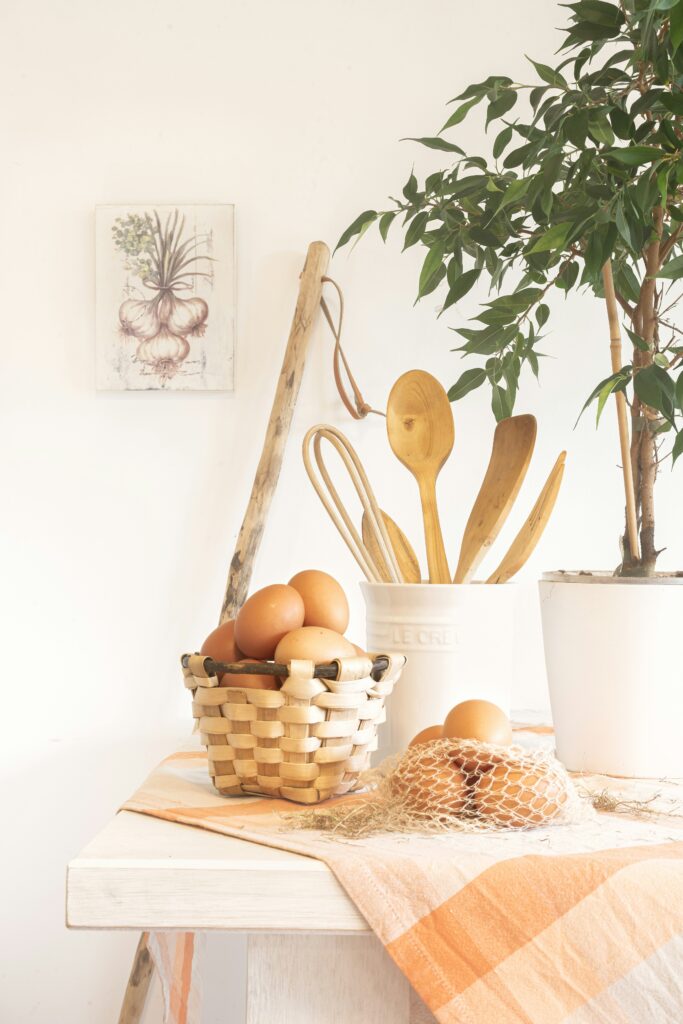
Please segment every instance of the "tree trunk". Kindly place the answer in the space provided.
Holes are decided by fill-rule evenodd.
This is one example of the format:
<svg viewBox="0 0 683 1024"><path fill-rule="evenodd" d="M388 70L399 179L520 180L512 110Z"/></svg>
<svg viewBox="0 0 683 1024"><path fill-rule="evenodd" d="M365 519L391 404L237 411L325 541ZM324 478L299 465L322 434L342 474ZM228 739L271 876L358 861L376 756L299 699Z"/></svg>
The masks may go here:
<svg viewBox="0 0 683 1024"><path fill-rule="evenodd" d="M658 414L642 404L638 397L634 394L631 410L631 456L636 502L640 525L641 562L634 562L626 545L622 570L622 575L639 575L650 576L654 572L658 553L655 546L655 516L654 489L657 473L658 457L657 444L654 432L658 421ZM660 268L660 247L663 219L662 207L656 207L653 216L655 235L645 253L645 274L633 320L634 331L648 344L647 352L635 348L633 361L634 375L652 364L658 340L657 306L658 298L655 276Z"/></svg>

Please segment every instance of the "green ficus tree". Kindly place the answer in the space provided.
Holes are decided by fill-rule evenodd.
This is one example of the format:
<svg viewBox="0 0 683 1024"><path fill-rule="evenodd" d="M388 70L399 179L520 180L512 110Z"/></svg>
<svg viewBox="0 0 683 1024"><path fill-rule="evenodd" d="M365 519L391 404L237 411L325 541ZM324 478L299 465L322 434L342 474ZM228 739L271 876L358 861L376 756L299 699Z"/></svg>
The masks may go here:
<svg viewBox="0 0 683 1024"><path fill-rule="evenodd" d="M662 460L683 453L683 329L675 324L683 266L683 0L579 0L571 5L556 68L530 60L533 82L522 84L500 74L468 87L452 102L458 104L437 135L411 140L450 155L451 163L419 183L413 173L389 210L365 210L342 235L339 247L376 224L384 241L397 218L404 230L404 249L419 244L427 249L419 278L418 300L442 287L444 312L457 303L481 280L490 284L489 298L468 326L455 329L464 342L456 349L475 359L450 389L453 402L486 383L490 387L493 412L498 420L513 413L520 375L526 369L538 376L541 341L550 317L549 294L586 289L608 304L612 337L612 374L599 382L583 407L596 403L598 420L610 394L627 403L630 416L621 422L628 510L630 486L634 529L623 531L621 574L652 574L656 564L654 484ZM460 122L481 108L492 140L490 157L471 155L452 140ZM622 361L619 346L620 317L633 355ZM596 346L596 368L606 362L605 348ZM596 338L606 321L596 319Z"/></svg>

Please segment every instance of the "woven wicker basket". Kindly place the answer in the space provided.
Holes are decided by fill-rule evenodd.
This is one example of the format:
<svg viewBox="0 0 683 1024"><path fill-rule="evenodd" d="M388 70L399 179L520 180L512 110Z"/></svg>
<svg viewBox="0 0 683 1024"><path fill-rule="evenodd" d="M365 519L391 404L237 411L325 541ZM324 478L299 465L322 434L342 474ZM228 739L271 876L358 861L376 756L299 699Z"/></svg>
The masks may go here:
<svg viewBox="0 0 683 1024"><path fill-rule="evenodd" d="M377 726L386 719L384 705L406 661L403 656L352 657L317 667L312 661L294 661L287 665L228 665L197 654L181 657L186 687L193 691L193 713L198 722L202 742L207 747L210 774L217 790L223 795L262 794L311 805L353 789L369 763L370 754L376 747ZM216 674L255 672L269 674L285 678L280 690L271 690L221 686Z"/></svg>

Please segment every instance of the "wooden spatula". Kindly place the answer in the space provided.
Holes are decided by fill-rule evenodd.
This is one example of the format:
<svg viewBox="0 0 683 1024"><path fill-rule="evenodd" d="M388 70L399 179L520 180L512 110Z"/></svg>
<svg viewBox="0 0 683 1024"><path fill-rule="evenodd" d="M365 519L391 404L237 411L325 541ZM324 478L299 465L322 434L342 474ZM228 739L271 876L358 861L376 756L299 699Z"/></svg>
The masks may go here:
<svg viewBox="0 0 683 1024"><path fill-rule="evenodd" d="M563 475L566 454L563 450L559 456L528 518L523 525L495 572L487 579L486 583L504 583L517 573L524 565L532 553L541 537L553 510L559 491Z"/></svg>
<svg viewBox="0 0 683 1024"><path fill-rule="evenodd" d="M452 409L446 393L441 384L432 376L424 371L414 370L403 374L395 383L388 399L386 424L389 443L395 455L413 475L418 483L422 506L430 583L451 583L451 578L443 541L436 500L436 478L454 446L454 429Z"/></svg>
<svg viewBox="0 0 683 1024"><path fill-rule="evenodd" d="M394 553L399 565L403 581L407 583L421 583L421 570L413 548L404 533L391 517L380 509ZM376 539L375 534L364 511L362 521L362 539L372 558L384 582L392 582L392 578Z"/></svg>
<svg viewBox="0 0 683 1024"><path fill-rule="evenodd" d="M535 416L526 414L507 418L498 423L494 435L492 450L488 468L468 520L463 537L458 564L453 582L457 584L469 582L505 522L525 477L534 449L537 428Z"/></svg>

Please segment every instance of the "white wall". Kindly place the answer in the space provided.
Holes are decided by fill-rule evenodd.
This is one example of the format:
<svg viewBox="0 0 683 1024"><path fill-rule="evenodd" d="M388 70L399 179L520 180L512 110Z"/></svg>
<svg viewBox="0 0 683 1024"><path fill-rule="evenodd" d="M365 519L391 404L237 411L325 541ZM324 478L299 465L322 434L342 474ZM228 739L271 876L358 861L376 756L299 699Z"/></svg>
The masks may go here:
<svg viewBox="0 0 683 1024"><path fill-rule="evenodd" d="M492 0L484 7L455 0L339 0L335 4L309 0L143 0L5 0L0 6L0 93L3 97L2 220L0 255L2 330L0 457L4 650L12 666L4 675L5 818L0 1018L6 1024L114 1021L135 936L68 934L63 927L64 865L189 726L189 708L176 665L179 652L198 643L216 620L227 566L258 457L306 245L317 237L332 243L357 212L400 190L414 160L418 171L438 167L441 157L398 139L436 131L445 118L445 102L467 84L496 71L527 78L523 52L549 59L562 13L546 0ZM93 210L97 202L235 202L238 222L238 343L235 394L97 394L94 389ZM519 650L510 654L518 707L546 704L533 581L543 568L614 566L622 505L613 416L596 435L589 416L573 431L578 410L595 381L609 372L605 313L588 298L556 299L541 388L527 379L518 405L539 419L537 455L501 548L531 504L559 448L569 451L564 492L544 543L527 567ZM312 347L284 470L255 575L255 585L286 579L299 568L318 565L336 574L353 597L353 637L364 634L356 568L317 505L300 466L298 444L306 426L327 419L343 427L362 451L382 503L415 539L419 531L415 484L389 455L381 421L346 422L330 379L330 341L321 329ZM382 406L393 380L407 368L422 366L450 385L461 370L451 331L476 305L436 322L434 297L413 308L419 254L369 234L351 255L342 251L331 267L348 295L346 347L368 399ZM456 407L456 448L444 474L439 498L451 558L488 455L493 423L483 392ZM683 547L674 500L682 498L683 476L664 469L660 493L660 542L669 546L662 565L681 566ZM480 144L475 120L460 132L468 145Z"/></svg>

